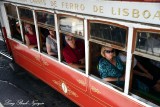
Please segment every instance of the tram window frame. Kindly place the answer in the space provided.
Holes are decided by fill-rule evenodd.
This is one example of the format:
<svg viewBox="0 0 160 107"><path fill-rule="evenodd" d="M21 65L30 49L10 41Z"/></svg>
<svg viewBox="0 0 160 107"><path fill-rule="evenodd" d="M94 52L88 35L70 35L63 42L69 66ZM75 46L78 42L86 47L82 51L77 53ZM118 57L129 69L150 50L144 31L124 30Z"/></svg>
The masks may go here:
<svg viewBox="0 0 160 107"><path fill-rule="evenodd" d="M115 51L117 57L118 55L118 53L121 52L126 52L127 48L128 40L127 42L128 38L128 27L117 24L111 23L110 22L95 20L88 20L88 26L89 30L88 31L89 43L89 47L91 47L92 44L99 45L99 50L100 52L97 53L99 56L101 58L102 58L101 53L101 48L103 46L105 46L113 48ZM91 31L90 28L91 30L90 22L99 23L107 24L109 23L111 26L111 24L115 26L121 27L126 29L125 47L122 47L118 45L110 43L105 42L107 41L99 40L101 39L95 40L98 38L91 38L90 31ZM94 48L89 48L89 75L94 78L99 80L100 81L113 87L118 90L123 92L124 88L124 86L122 87L119 86L110 82L106 81L105 81L101 78L97 67L99 62L100 59L98 61L94 62L93 63L92 61L93 53L90 51L93 51L93 49L97 46L93 46ZM96 69L97 70L93 70L92 68L93 66L97 66L95 67ZM93 65L93 64L94 63L94 64L97 63L97 65ZM94 55L97 54L94 52ZM124 72L126 72L125 70L124 68ZM124 82L125 84L125 81Z"/></svg>
<svg viewBox="0 0 160 107"><path fill-rule="evenodd" d="M97 20L90 20L88 21L89 35L89 41L97 42L98 43L104 45L109 45L110 46L111 45L116 48L118 49L125 50L127 49L127 45L128 33L128 27L126 27L126 26L115 23L103 21ZM119 42L110 41L112 40L108 41L110 40L105 40L102 38L95 37L91 36L90 29L91 31L91 27L90 24L93 23L101 24L105 25L112 26L124 29L125 31L126 29L126 35L124 43L125 41L124 46L124 47L116 44Z"/></svg>
<svg viewBox="0 0 160 107"><path fill-rule="evenodd" d="M6 3L4 4L7 16L8 20L11 33L11 38L12 38L20 42L23 42L22 37L22 35L20 29L20 25L18 17L18 12L17 14L16 6L12 4L8 3ZM11 10L15 12L11 12L11 15L9 11ZM13 8L11 9L7 10L9 9L7 8Z"/></svg>
<svg viewBox="0 0 160 107"><path fill-rule="evenodd" d="M60 61L66 65L71 67L71 68L75 69L80 72L85 73L86 72L86 68L83 69L79 68L75 68L71 66L68 64L67 63L64 58L63 55L62 50L63 50L66 45L67 47L67 41L66 43L65 37L66 35L70 35L81 42L84 43L84 50L85 52L85 45L84 30L84 19L82 18L70 15L62 14L58 14L57 16L58 22L58 26L60 41L60 49L61 57ZM80 20L82 20L83 24L83 36L80 35L80 36L73 33L61 30L60 29L60 17L67 17L74 18ZM84 52L85 57L84 56L85 59L83 60L86 60L85 56L86 57L85 53ZM85 65L84 66L85 68Z"/></svg>
<svg viewBox="0 0 160 107"><path fill-rule="evenodd" d="M134 58L136 58L137 62L140 63L141 67L142 65L144 70L145 68L147 71L148 72L152 74L153 77L153 73L155 76L159 70L155 70L155 64L154 66L152 62L151 64L151 61L155 61L160 63L160 57L158 56L154 56L151 54L146 53L142 51L137 51L136 48L138 36L138 32L155 33L156 33L160 34L160 30L151 29L135 28L134 30L132 46L132 59L133 61L131 62L132 64L131 69L131 73L130 86L129 93L137 96L141 99L145 99L146 100L150 103L154 103L159 105L160 103L160 101L157 100L157 93L155 96L155 93L153 89L152 90L153 86L151 89L148 87L151 87L150 85L148 86L148 82L146 83L144 82L148 80L140 80L142 79L141 77L139 81L138 79L138 83L140 83L142 87L143 86L147 86L144 88L149 88L149 89L148 93L146 89L146 93L145 90L139 90L134 88L132 84L134 82L132 81L138 78L136 77L132 76L136 74L133 74L134 69L133 71L134 65ZM136 70L138 70L140 69L136 69L138 68L136 67L135 66ZM154 74L155 72L156 72L156 74ZM159 72L158 75L160 74ZM160 69L159 67L158 69ZM150 96L152 97L149 97Z"/></svg>
<svg viewBox="0 0 160 107"><path fill-rule="evenodd" d="M56 37L55 23L55 16L53 20L54 21L54 25L52 27L51 25L39 22L38 21L37 19L37 24L39 34L40 46L40 52L44 54L57 60L58 60L58 45L57 48L57 55L56 56L54 55L49 55L47 52L46 42L46 38L47 38L49 34L49 30L51 30L51 28L54 32L54 33ZM35 10L36 19L37 18L38 20L37 12L43 12L47 14L52 14L54 16L55 13L50 12L41 10ZM43 33L39 30L44 29L48 32L47 36L42 34L40 33ZM45 43L46 44L42 43L44 41L40 41L42 40L43 37L45 39ZM56 41L57 43L57 38Z"/></svg>
<svg viewBox="0 0 160 107"><path fill-rule="evenodd" d="M37 46L36 46L32 48L33 47L27 47L33 49L37 51L38 51L38 43L39 35L37 39L36 28L34 21L34 18L32 9L31 9L28 7L18 6L18 7L19 12L21 8L22 9L30 10L32 14L33 18L33 20L31 20L28 18L21 18L21 16L20 16L20 20L22 24L22 30L24 37L24 45L28 46L26 44L25 36L26 34L26 30L25 26L26 24L30 24L31 25L33 30L34 30L36 37L37 42ZM20 15L20 13L18 14Z"/></svg>
<svg viewBox="0 0 160 107"><path fill-rule="evenodd" d="M142 50L142 48L140 52L140 48L139 50L138 47L136 51L136 47L137 43L136 44L138 36L138 32L143 32L147 33L145 32L150 33L158 33L160 36L160 30L146 29L139 29L141 28L137 29L139 28L135 29L133 41L134 41L132 47L133 45L133 49L132 52L137 55L146 56L144 57L150 58L150 57L154 59L155 60L160 61L160 56L159 58L160 54L159 52L159 55L156 55L152 53L151 55L151 51L149 54L146 50Z"/></svg>

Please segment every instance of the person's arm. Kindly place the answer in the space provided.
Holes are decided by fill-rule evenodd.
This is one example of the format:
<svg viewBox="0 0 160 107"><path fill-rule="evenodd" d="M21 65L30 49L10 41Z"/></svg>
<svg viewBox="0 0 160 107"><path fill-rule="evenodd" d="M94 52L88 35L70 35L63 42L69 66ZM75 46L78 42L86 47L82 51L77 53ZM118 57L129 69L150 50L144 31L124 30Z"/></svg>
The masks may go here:
<svg viewBox="0 0 160 107"><path fill-rule="evenodd" d="M30 45L30 43L29 39L25 34L25 38L26 44L27 45L29 49L36 47L38 45Z"/></svg>
<svg viewBox="0 0 160 107"><path fill-rule="evenodd" d="M85 65L81 64L68 63L68 65L74 68L85 68Z"/></svg>
<svg viewBox="0 0 160 107"><path fill-rule="evenodd" d="M107 82L116 81L124 81L124 76L118 78L112 77L103 78L104 81L109 81Z"/></svg>
<svg viewBox="0 0 160 107"><path fill-rule="evenodd" d="M57 54L51 51L51 47L49 43L48 45L46 42L47 53L50 55L57 55Z"/></svg>
<svg viewBox="0 0 160 107"><path fill-rule="evenodd" d="M138 71L135 73L142 75L140 76L145 76L151 79L153 79L153 76L147 71L149 70L147 70L138 62L137 61L137 66L145 73L141 74L143 73L138 73Z"/></svg>

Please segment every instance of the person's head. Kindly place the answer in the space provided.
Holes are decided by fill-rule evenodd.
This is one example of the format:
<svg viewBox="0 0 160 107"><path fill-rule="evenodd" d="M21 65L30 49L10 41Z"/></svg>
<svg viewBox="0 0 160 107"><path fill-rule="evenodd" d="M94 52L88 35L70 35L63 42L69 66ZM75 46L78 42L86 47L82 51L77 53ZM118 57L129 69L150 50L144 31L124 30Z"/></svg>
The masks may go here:
<svg viewBox="0 0 160 107"><path fill-rule="evenodd" d="M33 30L31 25L27 23L25 26L25 30L28 32L32 31Z"/></svg>
<svg viewBox="0 0 160 107"><path fill-rule="evenodd" d="M70 35L66 35L65 38L65 39L67 43L71 48L75 48L75 38L74 37Z"/></svg>
<svg viewBox="0 0 160 107"><path fill-rule="evenodd" d="M53 29L49 29L49 33L51 36L52 37L56 36L55 35L55 33Z"/></svg>
<svg viewBox="0 0 160 107"><path fill-rule="evenodd" d="M110 47L104 46L102 46L101 51L101 55L105 58L109 60L113 59L113 58L115 55L114 49Z"/></svg>

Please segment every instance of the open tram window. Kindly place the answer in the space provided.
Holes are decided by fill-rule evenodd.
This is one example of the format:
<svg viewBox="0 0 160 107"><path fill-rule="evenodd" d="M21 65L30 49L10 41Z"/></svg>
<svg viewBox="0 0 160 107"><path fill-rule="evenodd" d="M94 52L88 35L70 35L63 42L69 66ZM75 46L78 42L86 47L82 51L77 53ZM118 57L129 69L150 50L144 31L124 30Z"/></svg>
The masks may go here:
<svg viewBox="0 0 160 107"><path fill-rule="evenodd" d="M138 55L134 55L133 57L132 66L132 84L131 93L132 93L140 97L149 101L158 105L160 105L160 99L159 101L160 95L160 61L158 61L144 57Z"/></svg>
<svg viewBox="0 0 160 107"><path fill-rule="evenodd" d="M137 34L136 45L136 49L134 49L138 52L141 52L147 54L153 55L156 56L160 56L160 31L158 32L154 32L142 31L138 31Z"/></svg>
<svg viewBox="0 0 160 107"><path fill-rule="evenodd" d="M84 36L83 32L84 29L83 20L77 17L70 16L66 15L59 15L58 18L59 27L60 35L60 39L61 57L61 61L70 66L84 73L85 69L85 51Z"/></svg>
<svg viewBox="0 0 160 107"><path fill-rule="evenodd" d="M54 20L55 22L54 18L54 14L52 13L51 13L44 11L36 11L37 22L38 26L39 33L40 45L41 52L42 52L47 55L51 56L57 59L58 57L57 43L56 34Z"/></svg>
<svg viewBox="0 0 160 107"><path fill-rule="evenodd" d="M29 47L27 48L33 48L38 49L37 43L37 39L35 29L35 25L33 23L29 23L24 21L22 21L22 25L23 31L24 35L23 33L25 41L24 43Z"/></svg>
<svg viewBox="0 0 160 107"><path fill-rule="evenodd" d="M21 34L19 21L17 15L16 6L9 4L5 4L5 6L8 18L9 22L9 24L11 32L11 37L17 40L22 41L22 37Z"/></svg>
<svg viewBox="0 0 160 107"><path fill-rule="evenodd" d="M92 21L94 22L91 21L89 24L90 28L90 38L92 39L96 39L102 41L107 42L111 44L114 44L120 46L124 48L126 46L127 30L126 28L121 27L114 25L109 24L105 23L107 24L100 22L96 22Z"/></svg>
<svg viewBox="0 0 160 107"><path fill-rule="evenodd" d="M119 27L115 24L114 26L109 24L95 21L89 21L89 64L89 74L94 77L95 77L99 80L111 85L111 86L122 91L124 88L124 84L125 68L126 62L122 62L119 56L121 54L125 54L126 48L127 30L127 28L123 27L124 26Z"/></svg>

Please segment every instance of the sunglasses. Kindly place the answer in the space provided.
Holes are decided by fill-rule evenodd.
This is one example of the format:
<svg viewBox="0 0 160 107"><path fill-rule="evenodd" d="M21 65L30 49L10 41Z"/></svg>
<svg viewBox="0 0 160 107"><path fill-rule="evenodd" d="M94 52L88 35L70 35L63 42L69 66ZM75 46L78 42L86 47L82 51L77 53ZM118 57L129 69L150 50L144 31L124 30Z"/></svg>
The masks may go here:
<svg viewBox="0 0 160 107"><path fill-rule="evenodd" d="M75 39L73 38L68 38L67 41L71 41Z"/></svg>
<svg viewBox="0 0 160 107"><path fill-rule="evenodd" d="M115 51L113 50L106 50L103 52L108 53L113 53Z"/></svg>

